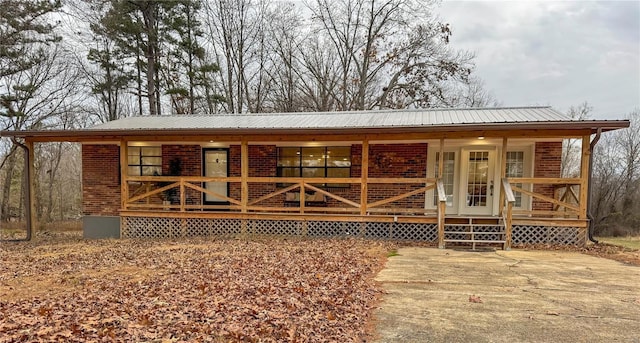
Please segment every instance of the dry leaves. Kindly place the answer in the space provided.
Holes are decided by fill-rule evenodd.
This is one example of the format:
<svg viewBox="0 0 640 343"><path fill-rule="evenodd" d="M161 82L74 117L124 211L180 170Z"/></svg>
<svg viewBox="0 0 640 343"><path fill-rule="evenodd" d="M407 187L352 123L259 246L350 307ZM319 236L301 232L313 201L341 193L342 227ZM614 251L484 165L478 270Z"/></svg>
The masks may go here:
<svg viewBox="0 0 640 343"><path fill-rule="evenodd" d="M478 296L474 295L470 295L469 298L469 302L474 303L483 303L482 299Z"/></svg>
<svg viewBox="0 0 640 343"><path fill-rule="evenodd" d="M161 240L52 241L3 244L0 251L0 342L27 341L283 341L358 341L364 339L366 320L380 291L372 278L380 268L384 254L371 254L372 246L377 251L389 251L395 247L389 243L354 240L296 240L270 239L249 241L238 240L190 239L173 241Z"/></svg>

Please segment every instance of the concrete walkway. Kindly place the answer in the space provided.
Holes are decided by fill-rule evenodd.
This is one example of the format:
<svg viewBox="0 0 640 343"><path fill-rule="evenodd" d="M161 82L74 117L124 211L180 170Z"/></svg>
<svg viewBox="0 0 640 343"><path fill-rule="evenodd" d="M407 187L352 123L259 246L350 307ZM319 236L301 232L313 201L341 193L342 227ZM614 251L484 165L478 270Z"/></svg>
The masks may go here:
<svg viewBox="0 0 640 343"><path fill-rule="evenodd" d="M430 248L404 248L399 250L399 256L390 257L385 268L377 277L387 292L375 313L378 342L623 342L640 343L640 267L629 266L613 261L575 253L552 251L496 251L484 252L445 250Z"/></svg>

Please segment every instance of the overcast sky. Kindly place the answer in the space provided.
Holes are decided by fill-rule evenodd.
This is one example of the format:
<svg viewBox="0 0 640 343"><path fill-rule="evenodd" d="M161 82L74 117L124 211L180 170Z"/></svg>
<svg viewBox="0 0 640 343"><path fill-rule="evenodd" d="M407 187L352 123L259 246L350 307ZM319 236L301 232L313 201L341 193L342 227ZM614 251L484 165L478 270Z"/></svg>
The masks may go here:
<svg viewBox="0 0 640 343"><path fill-rule="evenodd" d="M476 75L483 79L486 87L505 106L549 105L565 113L571 105L578 105L586 100L593 108L592 119L619 119L640 106L640 1L460 1L444 0L438 10L441 21L450 24L453 32L452 47L470 50L476 53Z"/></svg>

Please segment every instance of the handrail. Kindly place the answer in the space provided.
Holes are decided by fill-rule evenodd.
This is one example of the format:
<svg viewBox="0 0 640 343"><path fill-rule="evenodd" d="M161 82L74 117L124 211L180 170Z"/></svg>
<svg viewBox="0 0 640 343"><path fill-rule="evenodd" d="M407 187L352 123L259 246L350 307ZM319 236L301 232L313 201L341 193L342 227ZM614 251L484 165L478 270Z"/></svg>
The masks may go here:
<svg viewBox="0 0 640 343"><path fill-rule="evenodd" d="M446 197L446 193L442 179L438 178L436 182L437 193L438 195L438 201L441 202L446 202L447 198Z"/></svg>
<svg viewBox="0 0 640 343"><path fill-rule="evenodd" d="M582 180L581 178L555 178L533 177L534 178L528 177L512 177L508 179L510 183L516 183L539 184L565 184L576 185L581 184Z"/></svg>
<svg viewBox="0 0 640 343"><path fill-rule="evenodd" d="M506 202L513 203L515 203L516 200L510 182L514 182L507 178L503 178L502 181L502 186L505 192L505 198Z"/></svg>

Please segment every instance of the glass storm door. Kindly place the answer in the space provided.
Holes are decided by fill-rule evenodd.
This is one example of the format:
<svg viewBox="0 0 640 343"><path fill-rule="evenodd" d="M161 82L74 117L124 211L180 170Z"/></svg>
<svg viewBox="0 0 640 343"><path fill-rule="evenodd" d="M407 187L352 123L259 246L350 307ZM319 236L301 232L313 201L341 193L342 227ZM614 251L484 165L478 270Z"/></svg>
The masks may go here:
<svg viewBox="0 0 640 343"><path fill-rule="evenodd" d="M461 200L465 202L461 207L463 214L491 215L493 210L494 188L493 171L494 173L493 151L485 150L468 150L463 154L466 164L462 174L463 180L463 189L465 193Z"/></svg>
<svg viewBox="0 0 640 343"><path fill-rule="evenodd" d="M203 176L208 177L228 177L228 149L204 149L203 152ZM205 182L204 188L210 191L226 196L228 196L228 182ZM221 203L228 203L225 199L210 194L204 193L204 204Z"/></svg>

